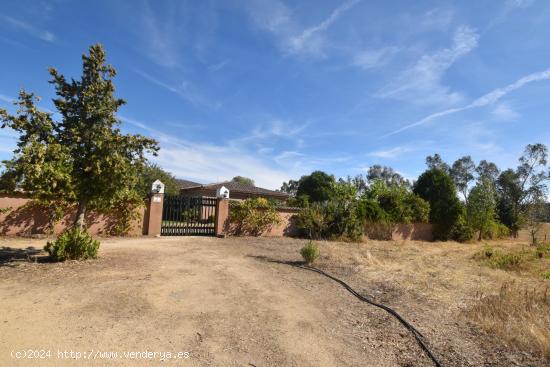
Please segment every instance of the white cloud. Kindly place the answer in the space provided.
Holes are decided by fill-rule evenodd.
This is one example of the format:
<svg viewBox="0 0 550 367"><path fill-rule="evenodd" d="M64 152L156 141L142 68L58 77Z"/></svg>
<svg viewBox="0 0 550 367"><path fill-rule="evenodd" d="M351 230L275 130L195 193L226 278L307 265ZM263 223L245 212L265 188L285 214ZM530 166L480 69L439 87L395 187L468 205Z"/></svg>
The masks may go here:
<svg viewBox="0 0 550 367"><path fill-rule="evenodd" d="M449 28L454 17L454 13L451 9L447 8L435 8L425 13L419 22L423 29L436 30L445 30Z"/></svg>
<svg viewBox="0 0 550 367"><path fill-rule="evenodd" d="M411 128L423 125L438 118L474 108L478 108L493 104L506 95L532 82L541 81L550 79L550 68L543 71L530 74L519 79L513 83L501 88L498 88L480 97L469 104L461 107L453 108L437 112L427 116L413 123L404 126L383 136L386 137L402 132Z"/></svg>
<svg viewBox="0 0 550 367"><path fill-rule="evenodd" d="M390 59L400 50L396 47L389 46L377 49L368 49L358 52L354 57L353 64L358 67L365 69L370 69L380 67L388 63Z"/></svg>
<svg viewBox="0 0 550 367"><path fill-rule="evenodd" d="M215 145L208 142L190 141L178 138L155 129L142 122L119 115L121 121L130 124L146 131L162 145L158 157L151 157L151 160L159 164L164 168L179 177L204 182L212 182L230 179L236 175L240 175L253 178L258 186L274 189L279 188L282 182L294 177L298 177L301 172L291 167L283 167L277 168L275 164L269 164L266 159L262 159L248 152L243 145L232 144L220 145Z"/></svg>
<svg viewBox="0 0 550 367"><path fill-rule="evenodd" d="M183 81L178 85L174 85L166 83L155 77L139 69L135 69L134 71L145 79L156 85L161 87L171 92L176 94L188 102L195 106L203 106L215 109L221 107L221 103L210 99L198 91L196 87L191 83L187 81Z"/></svg>
<svg viewBox="0 0 550 367"><path fill-rule="evenodd" d="M31 23L20 20L4 15L0 15L0 18L4 20L5 23L10 25L13 27L21 30L36 38L38 38L44 41L51 42L55 41L56 37L52 32L42 29L38 28Z"/></svg>
<svg viewBox="0 0 550 367"><path fill-rule="evenodd" d="M357 4L360 0L352 0L344 3L338 7L330 14L328 18L324 20L320 23L312 27L306 29L300 34L289 39L290 52L299 53L305 51L317 53L322 45L323 41L319 35L331 26L342 14L350 9Z"/></svg>
<svg viewBox="0 0 550 367"><path fill-rule="evenodd" d="M226 59L218 63L210 65L208 68L211 71L215 72L220 70L230 63L231 61L231 59Z"/></svg>
<svg viewBox="0 0 550 367"><path fill-rule="evenodd" d="M368 156L375 157L379 158L392 159L396 158L408 152L412 151L412 147L402 146L392 148L375 151L368 153Z"/></svg>
<svg viewBox="0 0 550 367"><path fill-rule="evenodd" d="M399 77L388 85L380 90L376 95L381 98L393 98L419 104L445 104L443 105L455 104L463 99L461 94L450 90L447 86L443 85L441 80L444 74L456 61L470 52L477 47L479 36L473 29L467 26L462 26L455 31L453 39L453 45L449 48L444 49L431 54L424 55L410 68L403 71Z"/></svg>
<svg viewBox="0 0 550 367"><path fill-rule="evenodd" d="M0 94L0 101L11 104L17 100L15 99L10 97L2 94Z"/></svg>
<svg viewBox="0 0 550 367"><path fill-rule="evenodd" d="M507 103L499 103L492 109L491 114L498 120L507 121L516 120L520 115Z"/></svg>
<svg viewBox="0 0 550 367"><path fill-rule="evenodd" d="M534 0L509 0L508 3L509 6L514 7L521 8L525 8L531 5L536 1Z"/></svg>
<svg viewBox="0 0 550 367"><path fill-rule="evenodd" d="M178 7L171 9L170 13L166 16L161 17L150 7L148 2L142 2L143 6L140 12L141 16L141 26L139 30L139 36L143 38L146 46L142 48L149 58L159 65L170 68L177 66L181 62L180 55L182 54L183 38L183 29L185 22L181 22L181 15Z"/></svg>
<svg viewBox="0 0 550 367"><path fill-rule="evenodd" d="M283 3L279 1L256 0L247 4L248 10L257 26L270 32L277 36L285 53L290 54L322 55L325 44L325 37L324 32L347 11L357 4L361 0L350 0L342 4L332 11L328 17L316 25L303 29L296 23L289 8Z"/></svg>

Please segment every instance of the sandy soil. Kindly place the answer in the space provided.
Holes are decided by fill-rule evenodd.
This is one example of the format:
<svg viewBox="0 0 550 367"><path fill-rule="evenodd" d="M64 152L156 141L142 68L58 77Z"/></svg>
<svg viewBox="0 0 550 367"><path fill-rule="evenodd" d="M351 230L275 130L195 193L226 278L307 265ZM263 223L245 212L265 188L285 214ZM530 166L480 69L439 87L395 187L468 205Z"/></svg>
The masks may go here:
<svg viewBox="0 0 550 367"><path fill-rule="evenodd" d="M407 330L385 312L359 301L334 282L315 273L287 264L299 260L298 249L305 243L301 240L258 238L211 238L181 237L156 239L136 238L103 240L99 259L93 261L56 263L32 262L45 240L0 239L0 308L0 366L127 365L253 366L433 366ZM346 281L359 292L395 308L425 335L435 355L447 366L545 366L550 362L527 351L520 351L481 331L462 316L464 309L476 299L476 293L495 291L507 277L522 277L478 266L469 259L480 245L375 242L364 244L327 243L321 243L322 258L317 266ZM144 358L143 352L189 352L189 358L173 358L160 362L160 356ZM15 352L49 350L52 356L39 359L13 358ZM78 359L58 359L62 351L81 353ZM123 352L140 352L142 358L131 358ZM117 352L117 358L106 358L108 352Z"/></svg>

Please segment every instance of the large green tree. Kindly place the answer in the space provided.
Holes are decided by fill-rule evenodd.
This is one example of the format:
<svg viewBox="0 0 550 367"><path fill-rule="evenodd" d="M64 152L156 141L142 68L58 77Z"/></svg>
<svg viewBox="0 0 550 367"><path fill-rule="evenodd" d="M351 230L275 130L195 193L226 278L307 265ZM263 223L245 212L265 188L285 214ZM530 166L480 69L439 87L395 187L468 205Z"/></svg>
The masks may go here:
<svg viewBox="0 0 550 367"><path fill-rule="evenodd" d="M441 169L434 167L424 172L415 183L412 191L430 204L430 222L436 224L436 229L435 234L437 238L445 240L449 238L453 226L458 220L463 212L463 207L458 198L455 186L451 178L448 173Z"/></svg>
<svg viewBox="0 0 550 367"><path fill-rule="evenodd" d="M297 194L298 197L306 197L309 202L321 202L329 200L333 194L334 186L336 182L335 178L333 176L321 171L313 171L310 175L302 176L299 181L298 185Z"/></svg>
<svg viewBox="0 0 550 367"><path fill-rule="evenodd" d="M136 187L139 180L138 174L146 163L146 153L156 154L158 147L156 141L139 135L123 134L118 127L120 123L115 114L125 101L114 96L115 89L112 79L116 74L115 69L106 63L106 54L101 44L89 47L89 54L82 55L83 69L80 79L68 79L53 68L48 69L57 95L53 101L60 115L60 120L54 120L50 113L39 111L35 104L36 99L33 94L21 92L17 104L19 108L15 115L8 114L6 110L0 110L1 127L8 127L19 133L19 140L13 158L5 163L5 181L24 190L36 198L55 201L61 198L71 204L78 204L74 225L81 229L85 226L85 212L91 208L108 208L124 201L133 200L139 197Z"/></svg>

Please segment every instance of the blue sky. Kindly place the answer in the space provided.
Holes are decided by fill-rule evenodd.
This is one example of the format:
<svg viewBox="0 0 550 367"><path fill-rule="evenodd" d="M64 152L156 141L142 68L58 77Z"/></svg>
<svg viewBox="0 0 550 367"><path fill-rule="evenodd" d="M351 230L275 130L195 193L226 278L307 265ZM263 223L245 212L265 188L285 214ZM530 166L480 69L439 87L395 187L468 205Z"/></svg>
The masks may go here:
<svg viewBox="0 0 550 367"><path fill-rule="evenodd" d="M157 137L162 147L155 161L179 177L202 182L225 180L237 175L253 177L260 186L277 189L283 181L320 169L339 176L362 174L372 164L390 165L408 178L415 178L425 169L424 158L438 151L449 162L469 153L475 160L488 159L503 167L514 166L526 143L550 143L550 46L550 2L541 0L477 1L285 1L273 0L213 1L1 1L0 13L0 106L12 110L10 102L22 87L43 97L40 106L51 110L53 93L46 67L53 66L66 75L78 77L81 66L80 56L92 43L101 42L106 47L109 62L117 68L117 94L129 102L119 111L124 130ZM8 159L15 143L12 131L0 130L0 158Z"/></svg>

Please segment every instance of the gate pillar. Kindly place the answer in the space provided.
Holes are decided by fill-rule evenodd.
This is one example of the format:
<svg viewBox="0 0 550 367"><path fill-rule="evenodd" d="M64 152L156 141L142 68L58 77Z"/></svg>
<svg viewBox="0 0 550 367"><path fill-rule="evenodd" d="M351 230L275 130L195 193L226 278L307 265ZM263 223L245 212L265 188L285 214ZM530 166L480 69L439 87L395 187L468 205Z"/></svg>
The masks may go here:
<svg viewBox="0 0 550 367"><path fill-rule="evenodd" d="M215 235L218 237L225 237L227 233L226 232L226 228L228 224L229 210L229 200L225 198L218 198L216 204L215 227Z"/></svg>
<svg viewBox="0 0 550 367"><path fill-rule="evenodd" d="M164 191L164 185L157 180L153 185L152 191L150 196L146 215L148 216L147 221L147 235L152 236L160 236L161 232L162 217L163 213ZM163 186L161 188L159 184Z"/></svg>

